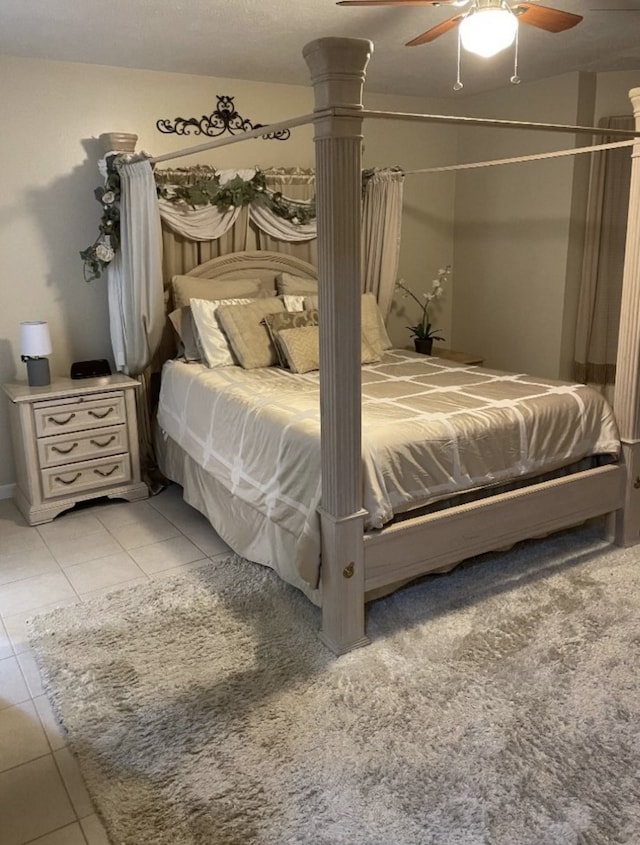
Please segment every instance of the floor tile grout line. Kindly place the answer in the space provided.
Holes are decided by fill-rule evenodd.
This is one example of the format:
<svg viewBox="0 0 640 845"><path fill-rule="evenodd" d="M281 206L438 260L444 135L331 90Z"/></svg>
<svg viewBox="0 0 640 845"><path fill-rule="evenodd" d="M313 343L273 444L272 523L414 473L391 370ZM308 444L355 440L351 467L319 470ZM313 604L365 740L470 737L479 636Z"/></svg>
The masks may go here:
<svg viewBox="0 0 640 845"><path fill-rule="evenodd" d="M23 766L28 765L37 761L45 759L49 757L53 757L53 753L49 751L49 752L42 754L37 755L37 756L21 762L15 765L8 767L4 769L0 769L0 775L5 774L9 772L17 770Z"/></svg>
<svg viewBox="0 0 640 845"><path fill-rule="evenodd" d="M54 833L61 831L73 824L76 824L79 828L85 845L89 845L88 841L80 823L80 819L76 819L75 822L71 822L52 829L43 834L40 834L36 837L27 841L20 843L20 845L32 845L45 836L49 836Z"/></svg>
<svg viewBox="0 0 640 845"><path fill-rule="evenodd" d="M80 817L75 807L73 799L62 771L59 765L54 752L52 750L51 755L59 777L70 804L73 813L75 817L75 820L79 825L80 821ZM75 760L79 770L79 767L78 761L70 746L66 746L69 752ZM79 772L86 790L86 781L80 769ZM89 795L92 807L94 806L93 801Z"/></svg>

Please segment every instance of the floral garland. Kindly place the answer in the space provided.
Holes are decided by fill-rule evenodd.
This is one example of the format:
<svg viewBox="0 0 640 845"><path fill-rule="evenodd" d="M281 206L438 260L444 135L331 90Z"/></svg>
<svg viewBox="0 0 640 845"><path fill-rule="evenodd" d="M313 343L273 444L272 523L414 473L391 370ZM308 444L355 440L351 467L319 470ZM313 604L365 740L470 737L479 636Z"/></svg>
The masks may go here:
<svg viewBox="0 0 640 845"><path fill-rule="evenodd" d="M80 252L80 256L84 263L84 279L88 282L99 278L113 259L120 244L120 176L114 165L116 155L106 158L106 165L107 173L104 186L97 188L94 193L96 198L102 205L102 215L99 227L99 235L93 244Z"/></svg>
<svg viewBox="0 0 640 845"><path fill-rule="evenodd" d="M212 168L204 168L191 184L162 184L162 175L157 173L157 189L158 197L173 203L187 205L193 208L214 204L222 214L232 208L257 203L267 207L272 213L294 225L304 225L316 219L315 197L311 202L300 203L284 197L281 192L268 190L263 172L258 169L250 180L245 180L238 176L222 185L219 173ZM95 196L102 206L102 215L99 227L99 234L93 244L80 252L84 265L84 279L88 282L99 278L114 258L120 244L120 204L121 193L120 176L116 166L117 154L106 159L107 176L103 187L96 189Z"/></svg>

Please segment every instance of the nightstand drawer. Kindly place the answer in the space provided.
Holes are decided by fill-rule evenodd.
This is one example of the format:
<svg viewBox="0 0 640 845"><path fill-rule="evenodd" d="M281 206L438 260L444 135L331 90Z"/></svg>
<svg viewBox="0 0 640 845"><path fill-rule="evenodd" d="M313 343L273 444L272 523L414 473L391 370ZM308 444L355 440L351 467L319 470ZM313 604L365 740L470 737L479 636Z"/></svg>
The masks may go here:
<svg viewBox="0 0 640 845"><path fill-rule="evenodd" d="M65 433L37 440L39 464L42 469L127 452L129 448L126 425L121 425L73 433Z"/></svg>
<svg viewBox="0 0 640 845"><path fill-rule="evenodd" d="M123 393L117 392L94 396L89 396L84 399L65 402L48 402L34 403L33 410L37 437L41 437L58 434L62 431L77 431L107 426L126 423L126 412Z"/></svg>
<svg viewBox="0 0 640 845"><path fill-rule="evenodd" d="M70 497L86 491L92 491L100 488L109 487L127 482L131 477L130 455L126 454L113 457L43 470L41 474L43 499L48 499L61 496Z"/></svg>

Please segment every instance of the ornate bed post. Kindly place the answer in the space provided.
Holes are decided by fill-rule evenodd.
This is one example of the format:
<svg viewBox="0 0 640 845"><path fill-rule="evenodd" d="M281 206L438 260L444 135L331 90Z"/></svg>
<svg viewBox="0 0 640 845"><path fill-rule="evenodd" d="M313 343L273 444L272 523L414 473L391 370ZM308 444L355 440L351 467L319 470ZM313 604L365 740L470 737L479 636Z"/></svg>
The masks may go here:
<svg viewBox="0 0 640 845"><path fill-rule="evenodd" d="M362 90L366 66L373 48L371 42L362 39L324 38L306 44L303 54L310 70L315 96L315 130L320 330L320 378L322 473L322 562L321 571L323 616L321 638L334 653L341 654L367 643L364 622L364 512L362 508L361 423L361 164L362 117L338 116L326 112L335 107L362 109Z"/></svg>
<svg viewBox="0 0 640 845"><path fill-rule="evenodd" d="M620 545L629 545L640 542L640 138L636 138L632 151L632 164L620 323L617 357L614 409L621 437L627 473L624 510L615 513L614 526L614 540ZM640 132L640 87L629 92L634 111L636 129Z"/></svg>

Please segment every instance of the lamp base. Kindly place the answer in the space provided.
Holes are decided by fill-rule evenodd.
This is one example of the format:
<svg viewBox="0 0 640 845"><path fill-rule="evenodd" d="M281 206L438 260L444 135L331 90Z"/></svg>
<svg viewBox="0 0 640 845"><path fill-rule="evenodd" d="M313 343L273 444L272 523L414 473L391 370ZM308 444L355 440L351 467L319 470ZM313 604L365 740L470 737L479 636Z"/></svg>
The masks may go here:
<svg viewBox="0 0 640 845"><path fill-rule="evenodd" d="M30 358L26 360L28 381L29 386L45 386L50 384L50 372L48 358Z"/></svg>

